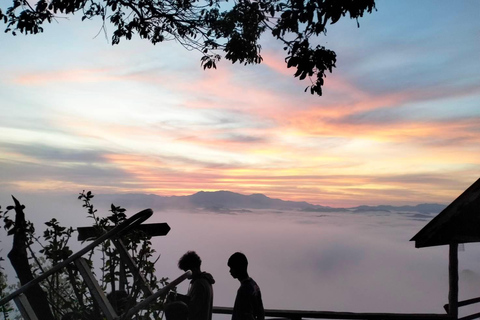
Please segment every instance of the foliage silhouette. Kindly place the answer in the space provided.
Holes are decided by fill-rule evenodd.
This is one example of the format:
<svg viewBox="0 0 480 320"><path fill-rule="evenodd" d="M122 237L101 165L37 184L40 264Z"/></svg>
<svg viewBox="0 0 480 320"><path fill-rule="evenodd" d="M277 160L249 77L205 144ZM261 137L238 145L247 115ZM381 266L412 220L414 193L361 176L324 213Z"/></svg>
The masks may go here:
<svg viewBox="0 0 480 320"><path fill-rule="evenodd" d="M375 0L236 0L230 3L226 0L38 0L34 6L27 0L12 0L12 4L4 12L0 11L0 18L7 26L5 32L31 34L43 32L43 22L51 22L61 15L82 14L82 20L89 20L99 17L102 21L106 33L106 24L111 24L114 30L111 36L112 44L117 44L123 39L129 40L136 35L155 44L173 39L189 50L197 50L202 53L201 62L204 69L216 68L216 64L221 58L219 52L224 51L224 58L234 63L257 64L262 62L260 38L265 31L269 31L274 38L281 42L286 53L285 60L288 68L295 68L294 76L302 80L308 77L312 83L304 90L321 96L327 70L331 73L336 64L336 53L320 45L315 45L314 38L327 33L327 24L333 24L348 14L353 19L358 19L366 12L371 13L375 8Z"/></svg>

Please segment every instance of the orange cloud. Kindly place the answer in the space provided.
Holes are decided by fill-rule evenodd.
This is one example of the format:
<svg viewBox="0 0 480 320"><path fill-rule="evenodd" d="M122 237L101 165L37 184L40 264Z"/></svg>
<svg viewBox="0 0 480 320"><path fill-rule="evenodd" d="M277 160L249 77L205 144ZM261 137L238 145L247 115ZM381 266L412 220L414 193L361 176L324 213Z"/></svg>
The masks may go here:
<svg viewBox="0 0 480 320"><path fill-rule="evenodd" d="M137 155L107 155L110 163L128 172L133 177L121 186L127 190L138 189L143 192L151 192L159 194L178 195L186 195L201 191L228 190L245 194L258 193L264 193L271 197L293 200L304 201L326 205L339 206L347 206L346 199L353 205L363 203L375 203L374 195L379 193L390 194L390 199L404 201L407 193L411 202L432 199L432 195L427 192L419 192L420 189L411 190L412 182L390 179L378 180L370 175L355 174L333 175L326 172L323 168L307 167L302 168L286 167L276 167L272 170L261 168L218 168L212 169L197 167L170 168L167 163L154 158ZM422 179L418 179L417 184L421 184Z"/></svg>

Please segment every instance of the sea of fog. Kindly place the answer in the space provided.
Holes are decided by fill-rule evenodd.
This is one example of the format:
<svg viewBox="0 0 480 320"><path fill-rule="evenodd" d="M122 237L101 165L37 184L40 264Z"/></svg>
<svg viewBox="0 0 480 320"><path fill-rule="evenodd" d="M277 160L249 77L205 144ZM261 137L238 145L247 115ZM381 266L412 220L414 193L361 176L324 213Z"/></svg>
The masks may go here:
<svg viewBox="0 0 480 320"><path fill-rule="evenodd" d="M410 239L434 216L395 212L312 212L265 210L233 210L220 212L196 211L164 211L154 208L155 213L147 222L167 222L172 229L167 236L151 239L160 258L156 264L159 277L175 278L182 273L177 267L177 261L186 250L195 250L203 258L202 269L214 275L214 306L232 306L239 283L231 277L226 263L230 255L238 250L245 253L249 260L249 273L261 287L265 309L322 310L327 311L425 313L444 313L443 305L448 302L448 246L416 249ZM69 204L37 200L27 205L26 211L28 218L36 223L39 229L47 217L56 217L63 225L82 226L90 225L91 221L85 218L85 211L77 201L73 207ZM459 253L460 287L460 299L480 297L480 244L465 244L465 250ZM11 241L2 231L1 237L2 257L10 250ZM188 283L182 283L179 287L179 292L187 292ZM131 215L144 208L128 208L127 214ZM101 207L98 214L108 214L108 208ZM12 273L5 260L2 265L8 273Z"/></svg>
<svg viewBox="0 0 480 320"><path fill-rule="evenodd" d="M383 213L352 213L346 212L324 213L260 210L245 212L216 213L208 212L162 212L156 215L154 221L167 221L172 228L168 236L154 240L155 247L162 255L158 263L159 274L175 277L180 274L175 264L182 253L188 250L195 250L203 259L202 267L216 278L214 304L218 306L232 306L239 283L230 276L226 262L233 252L240 251L246 254L249 260L249 273L261 287L265 308L365 312L411 312L444 313L443 305L448 302L448 247L416 249L410 240L427 222L426 218L418 219L415 214ZM465 251L460 252L460 299L480 296L480 246L465 245ZM178 290L187 291L187 284L183 284Z"/></svg>

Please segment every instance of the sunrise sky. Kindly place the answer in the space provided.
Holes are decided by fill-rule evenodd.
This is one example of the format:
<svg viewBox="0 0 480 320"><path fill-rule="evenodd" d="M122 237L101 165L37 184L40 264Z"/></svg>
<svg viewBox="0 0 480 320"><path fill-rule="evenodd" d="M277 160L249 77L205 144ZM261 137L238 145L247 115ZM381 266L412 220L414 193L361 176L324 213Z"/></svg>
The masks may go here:
<svg viewBox="0 0 480 320"><path fill-rule="evenodd" d="M286 200L303 200L317 204L348 207L363 204L413 204L429 202L449 203L480 176L480 1L394 0L377 2L377 11L357 21L346 18L328 28L327 36L319 38L319 43L337 52L337 68L327 77L322 98L302 92L309 82L300 82L286 66L282 46L266 36L262 41L264 64L247 67L222 60L215 71L202 71L199 53L187 51L174 41L156 45L137 39L111 46L101 31L100 21L83 22L61 19L45 27L45 34L28 36L0 33L1 62L0 71L0 194L44 192L75 194L85 189L98 193L152 193L160 195L186 195L201 191L228 190L245 194L258 193ZM2 1L0 6L3 10L10 1Z"/></svg>

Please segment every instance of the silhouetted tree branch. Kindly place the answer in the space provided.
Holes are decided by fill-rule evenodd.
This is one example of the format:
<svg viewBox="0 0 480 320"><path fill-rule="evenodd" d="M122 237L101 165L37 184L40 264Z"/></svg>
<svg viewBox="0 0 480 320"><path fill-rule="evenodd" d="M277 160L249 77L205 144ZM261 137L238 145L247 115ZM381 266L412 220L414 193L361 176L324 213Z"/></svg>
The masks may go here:
<svg viewBox="0 0 480 320"><path fill-rule="evenodd" d="M226 59L234 63L257 64L262 62L260 36L267 30L284 45L286 66L296 68L294 76L302 80L309 77L313 83L304 90L310 89L311 94L322 95L322 88L327 69L330 73L336 65L336 53L320 45L312 46L313 38L326 33L328 24L333 24L346 15L358 20L366 12L371 13L375 8L375 0L237 0L232 3L222 0L38 0L34 6L27 0L12 0L12 4L4 12L0 11L0 18L7 26L5 32L31 34L43 32L43 22L50 22L59 15L68 15L81 12L82 20L100 17L104 23L111 23L115 29L112 34L112 44L118 44L122 38L129 40L136 34L154 44L174 39L187 49L200 51L203 55L201 61L204 69L216 68L216 64L221 58L219 51L223 51Z"/></svg>

